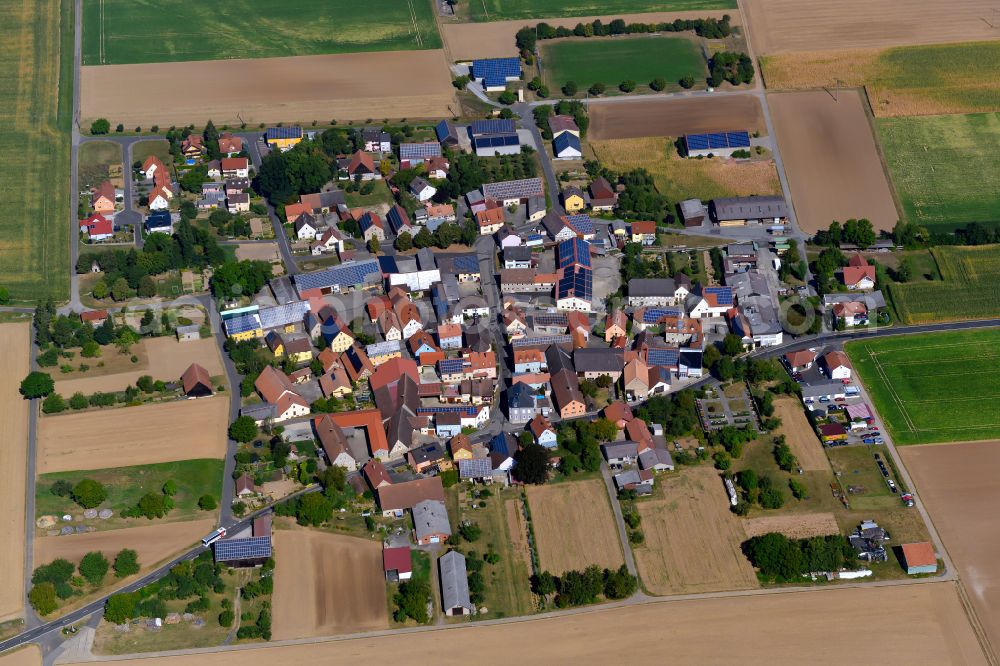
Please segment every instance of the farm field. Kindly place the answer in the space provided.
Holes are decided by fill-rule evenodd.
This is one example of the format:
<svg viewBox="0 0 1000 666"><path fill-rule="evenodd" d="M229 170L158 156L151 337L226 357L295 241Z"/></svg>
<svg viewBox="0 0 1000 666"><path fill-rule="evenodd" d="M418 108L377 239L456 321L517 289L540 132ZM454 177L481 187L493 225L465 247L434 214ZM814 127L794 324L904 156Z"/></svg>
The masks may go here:
<svg viewBox="0 0 1000 666"><path fill-rule="evenodd" d="M32 644L26 646L0 656L0 666L42 666L42 656L39 647Z"/></svg>
<svg viewBox="0 0 1000 666"><path fill-rule="evenodd" d="M488 57L517 56L515 37L517 31L526 25L526 19L511 20L494 20L489 22L471 23L442 22L439 27L445 50L449 55L449 60L457 61ZM719 18L729 13L731 25L739 25L740 15L727 9L697 9L684 11L664 11L637 13L584 16L551 15L542 17L543 21L554 27L574 27L579 23L589 23L597 19L608 24L616 18L624 18L630 23L659 23L702 18ZM608 11L609 4L599 6L598 11ZM718 5L727 5L724 0Z"/></svg>
<svg viewBox="0 0 1000 666"><path fill-rule="evenodd" d="M748 538L773 532L777 532L792 538L806 538L834 534L840 532L840 527L833 513L812 513L808 514L789 514L768 516L766 515L748 519L743 524L744 530Z"/></svg>
<svg viewBox="0 0 1000 666"><path fill-rule="evenodd" d="M601 164L613 170L645 169L652 175L657 190L671 201L694 197L707 201L718 197L781 194L781 187L773 161L759 160L748 162L718 159L686 159L679 157L673 139L666 137L649 137L634 139L615 139L590 142L591 147Z"/></svg>
<svg viewBox="0 0 1000 666"><path fill-rule="evenodd" d="M629 660L638 663L663 663L664 643L648 639L651 627L670 627L670 660L677 663L713 663L720 654L767 654L767 663L843 664L843 651L830 648L831 618L837 618L837 632L852 636L850 650L865 654L890 654L897 663L987 664L953 582L941 582L907 586L823 589L791 594L776 594L682 601L665 601L520 622L512 625L473 624L447 630L455 645L473 645L484 654L501 654L514 643L532 646L532 660L555 663L617 663L621 658L623 644L629 646ZM298 645L270 646L237 651L207 652L120 661L120 666L195 666L209 659L217 666L270 666L278 662L292 666L315 664L356 664L359 654L384 661L402 653L434 655L435 664L468 664L468 654L459 649L441 650L441 633L429 631ZM785 631L781 641L774 640L775 626Z"/></svg>
<svg viewBox="0 0 1000 666"><path fill-rule="evenodd" d="M0 0L0 13L5 17L4 47L0 53L0 96L5 102L0 110L0 121L5 129L0 135L0 238L0 283L8 289L14 302L50 298L66 300L69 287L68 216L70 209L68 179L70 168L69 150L72 109L73 3L68 0L34 3Z"/></svg>
<svg viewBox="0 0 1000 666"><path fill-rule="evenodd" d="M384 629L388 628L388 616L384 577L382 569L380 543L347 536L297 529L274 532L275 568L273 638L279 640Z"/></svg>
<svg viewBox="0 0 1000 666"><path fill-rule="evenodd" d="M663 78L669 85L679 89L678 80L686 76L694 77L697 87L702 88L707 74L707 66L694 38L679 36L641 36L610 38L589 38L548 40L540 42L543 66L543 77L554 92L568 81L575 81L582 89L596 82L604 83L611 92L623 81L632 80L640 86L646 86L655 78Z"/></svg>
<svg viewBox="0 0 1000 666"><path fill-rule="evenodd" d="M79 390L87 395L100 391L120 391L131 385L142 375L150 375L154 380L177 381L190 364L197 363L206 369L211 377L224 375L224 370L216 342L212 337L189 342L179 342L172 336L143 339L129 354L120 354L113 346L107 346L102 349L104 356L96 359L81 359L92 367L84 373L75 372L64 375L56 368L48 369L55 382L55 391L67 398ZM132 364L129 357L134 354L139 357L139 362ZM105 362L105 367L96 367L99 362Z"/></svg>
<svg viewBox="0 0 1000 666"><path fill-rule="evenodd" d="M979 42L902 47L883 49L868 48L843 51L820 51L763 57L761 63L764 81L770 89L831 88L839 81L839 87L865 87L875 116L886 117L1000 111L1000 93L997 89L994 63L1000 56L1000 41Z"/></svg>
<svg viewBox="0 0 1000 666"><path fill-rule="evenodd" d="M684 470L679 474L662 477L657 483L655 499L643 500L636 503L641 519L641 527L646 537L645 544L633 548L639 574L644 586L650 593L663 595L757 588L758 584L752 566L740 550L744 535L739 518L731 512L725 490L717 472L709 467L703 466Z"/></svg>
<svg viewBox="0 0 1000 666"><path fill-rule="evenodd" d="M899 319L905 323L922 323L954 320L991 318L996 316L998 307L993 286L1000 275L1000 263L997 259L998 245L968 247L950 246L933 247L930 251L941 279L917 281L906 283L889 283L888 290Z"/></svg>
<svg viewBox="0 0 1000 666"><path fill-rule="evenodd" d="M732 130L765 131L765 125L760 105L756 97L748 94L711 98L672 99L668 100L650 98L592 105L589 110L590 122L588 137L590 141L648 137L679 136L690 133Z"/></svg>
<svg viewBox="0 0 1000 666"><path fill-rule="evenodd" d="M122 518L120 512L136 505L141 497L148 492L158 492L169 479L176 484L177 491L173 498L175 506L162 521L173 522L208 517L215 513L202 511L198 506L198 499L205 494L210 494L219 499L224 466L222 460L208 459L196 459L169 463L43 474L37 479L35 492L36 498L36 519L47 514L56 517L66 514L81 514L82 510L68 497L59 497L50 492L52 484L61 479L74 485L84 478L94 479L102 484L107 492L107 498L99 507L112 509L115 515L111 519L87 521L99 529L112 529L131 525L149 523L146 518Z"/></svg>
<svg viewBox="0 0 1000 666"><path fill-rule="evenodd" d="M802 405L797 398L788 397L774 400L775 417L781 419L782 423L778 433L785 436L788 444L803 470L808 471L830 471L830 466L822 445L807 419Z"/></svg>
<svg viewBox="0 0 1000 666"><path fill-rule="evenodd" d="M83 65L97 65L271 57L411 49L436 49L441 45L429 3L412 0L405 2L355 3L348 0L330 0L319 4L305 0L258 0L237 2L220 13L212 6L175 0L156 3L117 0L86 0L83 4Z"/></svg>
<svg viewBox="0 0 1000 666"><path fill-rule="evenodd" d="M1000 573L994 565L997 549L1000 545L1000 535L991 525L990 513L980 509L993 502L998 489L996 470L1000 460L1000 441L985 441L932 446L907 447L901 450L901 456L916 485L920 499L927 508L949 554L960 574L967 593L993 645L1000 643Z"/></svg>
<svg viewBox="0 0 1000 666"><path fill-rule="evenodd" d="M953 0L943 3L932 0L918 0L902 3L891 0L845 0L841 2L818 5L808 0L750 0L744 4L752 42L757 55L776 53L857 48L867 46L886 46L995 39L995 29L990 24L995 6L986 0Z"/></svg>
<svg viewBox="0 0 1000 666"><path fill-rule="evenodd" d="M226 452L226 429L229 422L229 400L224 396L111 409L74 414L63 414L39 419L37 442L39 474L80 470L104 469L110 464L120 467L205 458L222 458Z"/></svg>
<svg viewBox="0 0 1000 666"><path fill-rule="evenodd" d="M593 564L605 568L618 569L624 561L616 525L604 484L599 478L587 480L527 487L527 493L541 569L558 576L568 570L581 570Z"/></svg>
<svg viewBox="0 0 1000 666"><path fill-rule="evenodd" d="M468 10L475 21L494 21L508 19L519 19L542 18L553 16L584 16L610 10L616 17L641 12L666 11L690 11L708 9L734 9L738 6L734 0L616 0L610 2L600 2L592 0L469 0Z"/></svg>
<svg viewBox="0 0 1000 666"><path fill-rule="evenodd" d="M962 331L883 338L849 343L845 348L897 445L997 438L1000 432L996 409L987 408L1000 394L1000 377L992 370L1000 354L1000 329L978 331Z"/></svg>
<svg viewBox="0 0 1000 666"><path fill-rule="evenodd" d="M932 231L949 231L970 222L1000 223L1000 113L881 119L876 122L890 171L908 220L926 227Z"/></svg>
<svg viewBox="0 0 1000 666"><path fill-rule="evenodd" d="M29 404L19 395L19 382L29 371L31 328L27 323L10 323L0 325L0 338L4 341L3 352L0 357L0 430L0 502L4 509L0 516L0 527L6 536L0 548L0 566L11 575L4 575L0 581L0 622L21 613L24 602L23 576L19 575L24 566L24 525Z"/></svg>
<svg viewBox="0 0 1000 666"><path fill-rule="evenodd" d="M854 90L839 93L837 101L823 91L774 94L768 96L777 142L787 166L786 170L799 224L804 231L813 232L827 228L833 220L868 218L877 230L891 230L899 219L861 96Z"/></svg>
<svg viewBox="0 0 1000 666"><path fill-rule="evenodd" d="M314 120L364 120L373 116L409 119L451 117L458 111L447 63L442 50L424 50L278 58L83 67L81 71L81 117L89 121L102 116L129 125L181 125L213 119L217 125L268 122L310 122ZM228 81L228 85L207 87L196 96L187 94L191 78ZM260 81L269 82L263 90Z"/></svg>

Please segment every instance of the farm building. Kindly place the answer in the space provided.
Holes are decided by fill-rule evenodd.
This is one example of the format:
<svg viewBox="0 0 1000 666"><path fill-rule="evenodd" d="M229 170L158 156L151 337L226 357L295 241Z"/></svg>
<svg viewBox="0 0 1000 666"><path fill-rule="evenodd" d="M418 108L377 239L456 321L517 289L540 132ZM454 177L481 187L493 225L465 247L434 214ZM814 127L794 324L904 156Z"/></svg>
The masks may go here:
<svg viewBox="0 0 1000 666"><path fill-rule="evenodd" d="M480 59L473 61L471 72L472 78L478 82L487 91L502 91L506 89L507 82L519 80L521 76L521 63L518 57Z"/></svg>
<svg viewBox="0 0 1000 666"><path fill-rule="evenodd" d="M196 363L192 363L182 375L181 380L185 395L191 398L210 396L213 394L213 387L209 373L205 368Z"/></svg>
<svg viewBox="0 0 1000 666"><path fill-rule="evenodd" d="M731 157L735 151L748 151L751 145L749 133L745 131L736 131L732 132L722 132L698 134L689 134L684 137L687 155L689 157L706 157L710 156L725 157Z"/></svg>
<svg viewBox="0 0 1000 666"><path fill-rule="evenodd" d="M696 227L701 226L707 216L704 205L700 199L688 199L679 203L681 217L684 223L685 227Z"/></svg>
<svg viewBox="0 0 1000 666"><path fill-rule="evenodd" d="M911 575L933 573L937 572L937 558L933 547L930 542L919 542L913 543L902 544L901 549L903 563L906 569L907 574Z"/></svg>
<svg viewBox="0 0 1000 666"><path fill-rule="evenodd" d="M447 616L456 616L473 614L475 610L470 598L465 556L456 551L449 551L438 560L442 597L442 609Z"/></svg>
<svg viewBox="0 0 1000 666"><path fill-rule="evenodd" d="M579 137L570 132L563 132L553 139L553 150L555 159L560 160L573 160L582 158L582 151Z"/></svg>
<svg viewBox="0 0 1000 666"><path fill-rule="evenodd" d="M408 580L412 577L412 559L410 547L395 547L393 548L384 548L383 553L383 568L387 582L396 582Z"/></svg>
<svg viewBox="0 0 1000 666"><path fill-rule="evenodd" d="M301 141L303 137L302 127L268 127L265 133L265 140L270 147L279 149L283 151L289 150Z"/></svg>
<svg viewBox="0 0 1000 666"><path fill-rule="evenodd" d="M414 534L418 545L438 544L446 542L451 537L451 530L447 510L443 501L435 500L424 500L414 505L412 509L412 515L414 523Z"/></svg>
<svg viewBox="0 0 1000 666"><path fill-rule="evenodd" d="M525 202L532 197L539 196L544 196L545 192L541 178L536 177L516 180L482 184L482 196L486 199L491 199L505 206L517 205Z"/></svg>
<svg viewBox="0 0 1000 666"><path fill-rule="evenodd" d="M453 123L447 120L441 120L435 127L436 136L439 142L444 145L450 147L455 147L459 145L459 138L458 133Z"/></svg>
<svg viewBox="0 0 1000 666"><path fill-rule="evenodd" d="M371 288L378 287L382 281L382 272L377 259L369 259L362 261L347 262L334 267L312 273L301 274L294 276L295 287L300 297L305 299L326 294L336 294L364 288Z"/></svg>
<svg viewBox="0 0 1000 666"><path fill-rule="evenodd" d="M474 150L478 156L492 156L517 154L521 152L520 140L513 120L506 119L474 120L469 127L469 132Z"/></svg>
<svg viewBox="0 0 1000 666"><path fill-rule="evenodd" d="M822 424L818 426L819 433L821 438L824 443L838 442L847 440L847 432L843 425L836 423L830 423L828 424Z"/></svg>
<svg viewBox="0 0 1000 666"><path fill-rule="evenodd" d="M729 227L762 224L770 225L784 224L788 217L788 205L782 196L750 196L746 197L720 198L713 200L710 205L710 212L715 223L722 227Z"/></svg>
<svg viewBox="0 0 1000 666"><path fill-rule="evenodd" d="M231 567L253 567L260 566L272 556L272 549L271 536L256 536L244 538L225 539L217 542L213 545L215 561Z"/></svg>
<svg viewBox="0 0 1000 666"><path fill-rule="evenodd" d="M590 206L595 212L606 211L611 211L617 203L618 194L606 178L600 176L589 184L590 200Z"/></svg>

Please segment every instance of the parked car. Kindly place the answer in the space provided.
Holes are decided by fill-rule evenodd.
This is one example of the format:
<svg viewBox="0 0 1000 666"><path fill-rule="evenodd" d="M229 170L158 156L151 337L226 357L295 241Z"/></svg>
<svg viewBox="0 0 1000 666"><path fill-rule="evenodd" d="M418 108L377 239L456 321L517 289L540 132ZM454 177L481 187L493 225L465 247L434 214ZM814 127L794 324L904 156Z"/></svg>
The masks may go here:
<svg viewBox="0 0 1000 666"><path fill-rule="evenodd" d="M874 437L874 443L877 444L882 444L884 443L884 439L881 437Z"/></svg>
<svg viewBox="0 0 1000 666"><path fill-rule="evenodd" d="M903 503L905 507L913 507L915 503L914 502L914 496L910 493L904 493L900 498Z"/></svg>
<svg viewBox="0 0 1000 666"><path fill-rule="evenodd" d="M887 484L889 488L892 493L897 493L898 489L895 483L892 479L887 479Z"/></svg>
<svg viewBox="0 0 1000 666"><path fill-rule="evenodd" d="M831 402L830 398L825 396L820 398L819 397L819 402L823 403L827 403Z"/></svg>

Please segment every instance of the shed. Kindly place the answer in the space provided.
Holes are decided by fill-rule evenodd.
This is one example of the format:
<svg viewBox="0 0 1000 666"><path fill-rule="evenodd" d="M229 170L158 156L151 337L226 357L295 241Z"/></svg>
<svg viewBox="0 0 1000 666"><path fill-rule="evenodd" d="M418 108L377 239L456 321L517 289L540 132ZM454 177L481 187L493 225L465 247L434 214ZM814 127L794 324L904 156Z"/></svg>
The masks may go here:
<svg viewBox="0 0 1000 666"><path fill-rule="evenodd" d="M932 573L937 572L937 558L933 547L930 542L915 542L901 545L903 563L909 575Z"/></svg>
<svg viewBox="0 0 1000 666"><path fill-rule="evenodd" d="M465 558L462 554L456 551L449 551L438 560L442 597L442 608L446 616L468 615L475 612L475 608L472 604L470 597Z"/></svg>
<svg viewBox="0 0 1000 666"><path fill-rule="evenodd" d="M181 380L185 395L191 398L209 396L213 394L213 387L210 376L205 368L196 363L192 363L182 375Z"/></svg>
<svg viewBox="0 0 1000 666"><path fill-rule="evenodd" d="M699 226L703 223L707 216L707 212L704 205L700 199L688 199L679 203L681 217L686 227L694 227Z"/></svg>
<svg viewBox="0 0 1000 666"><path fill-rule="evenodd" d="M386 580L390 582L396 582L410 579L412 575L412 559L410 547L395 547L393 548L384 548L383 553L383 566Z"/></svg>

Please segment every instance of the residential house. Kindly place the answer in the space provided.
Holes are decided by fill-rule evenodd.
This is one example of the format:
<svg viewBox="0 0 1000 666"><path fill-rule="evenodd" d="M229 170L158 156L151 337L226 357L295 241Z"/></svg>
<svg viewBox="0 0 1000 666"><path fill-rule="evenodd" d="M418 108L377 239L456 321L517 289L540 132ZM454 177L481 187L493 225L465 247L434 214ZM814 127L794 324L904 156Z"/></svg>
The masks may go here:
<svg viewBox="0 0 1000 666"><path fill-rule="evenodd" d="M431 159L441 157L441 144L438 142L425 142L421 143L401 143L399 146L399 153L400 169L414 169L422 165L426 165Z"/></svg>
<svg viewBox="0 0 1000 666"><path fill-rule="evenodd" d="M353 386L344 368L338 364L334 364L325 374L321 375L318 381L321 390L324 396L331 397L343 398L353 392Z"/></svg>
<svg viewBox="0 0 1000 666"><path fill-rule="evenodd" d="M317 239L309 245L312 254L317 256L327 252L334 251L342 255L344 251L344 236L336 227L330 227L318 235Z"/></svg>
<svg viewBox="0 0 1000 666"><path fill-rule="evenodd" d="M462 460L469 460L473 458L472 445L468 436L460 433L450 438L448 443L449 449L453 459L457 461Z"/></svg>
<svg viewBox="0 0 1000 666"><path fill-rule="evenodd" d="M625 428L625 432L628 439L636 443L638 453L654 448L654 440L646 422L640 418L633 418L626 423Z"/></svg>
<svg viewBox="0 0 1000 666"><path fill-rule="evenodd" d="M460 325L456 324L443 324L438 327L437 332L439 345L443 349L459 349L462 345L462 329Z"/></svg>
<svg viewBox="0 0 1000 666"><path fill-rule="evenodd" d="M582 159L582 149L579 137L569 132L565 132L554 138L553 143L553 151L554 159L559 160L577 160Z"/></svg>
<svg viewBox="0 0 1000 666"><path fill-rule="evenodd" d="M847 288L853 290L870 290L875 287L876 273L875 266L869 264L863 255L856 253L849 258L848 263L842 270L842 279Z"/></svg>
<svg viewBox="0 0 1000 666"><path fill-rule="evenodd" d="M108 213L113 213L115 209L116 198L116 194L114 186L110 181L106 180L93 189L91 197L91 205L94 211L99 214Z"/></svg>
<svg viewBox="0 0 1000 666"><path fill-rule="evenodd" d="M113 220L99 213L94 213L85 219L80 221L80 231L87 236L88 240L92 242L96 242L113 238L114 234L114 225Z"/></svg>
<svg viewBox="0 0 1000 666"><path fill-rule="evenodd" d="M479 226L479 233L483 236L487 236L497 232L503 227L505 220L505 208L498 206L493 208L489 208L475 213L476 220Z"/></svg>
<svg viewBox="0 0 1000 666"><path fill-rule="evenodd" d="M623 349L607 348L584 348L573 351L573 362L578 376L587 379L595 379L602 376L608 376L613 382L617 382L622 375L624 367L624 353Z"/></svg>
<svg viewBox="0 0 1000 666"><path fill-rule="evenodd" d="M440 477L435 476L393 484L375 489L379 506L385 517L403 517L404 513L421 501L430 500L444 501L444 490Z"/></svg>
<svg viewBox="0 0 1000 666"><path fill-rule="evenodd" d="M378 458L371 458L362 466L362 472L371 489L376 492L380 489L386 486L392 485L391 479L383 463Z"/></svg>
<svg viewBox="0 0 1000 666"><path fill-rule="evenodd" d="M542 195L535 195L527 198L526 222L532 223L543 219L547 211L546 198Z"/></svg>
<svg viewBox="0 0 1000 666"><path fill-rule="evenodd" d="M383 153L391 151L391 138L390 133L379 128L364 128L362 131L362 140L364 144L364 150L368 152L381 152Z"/></svg>
<svg viewBox="0 0 1000 666"><path fill-rule="evenodd" d="M527 426L528 431L532 433L536 443L546 448L553 449L557 447L557 434L551 423L547 417L540 414L533 417Z"/></svg>
<svg viewBox="0 0 1000 666"><path fill-rule="evenodd" d="M568 186L562 190L561 197L565 210L569 213L574 213L584 209L586 205L586 202L583 191L577 186Z"/></svg>
<svg viewBox="0 0 1000 666"><path fill-rule="evenodd" d="M243 192L233 193L227 195L227 211L234 215L244 212L249 212L250 208L250 194Z"/></svg>
<svg viewBox="0 0 1000 666"><path fill-rule="evenodd" d="M245 157L228 157L221 159L220 164L222 176L228 178L249 178L249 160Z"/></svg>
<svg viewBox="0 0 1000 666"><path fill-rule="evenodd" d="M435 127L436 137L441 144L453 148L458 146L460 142L458 132L453 123L448 120L441 120Z"/></svg>
<svg viewBox="0 0 1000 666"><path fill-rule="evenodd" d="M415 235L416 231L414 230L409 217L405 209L397 203L387 213L386 218L393 233L397 236L405 233L411 235Z"/></svg>
<svg viewBox="0 0 1000 666"><path fill-rule="evenodd" d="M581 416L586 412L586 406L583 395L580 390L576 375L566 369L562 369L557 372L553 373L550 381L555 404L560 417L564 419Z"/></svg>
<svg viewBox="0 0 1000 666"><path fill-rule="evenodd" d="M434 231L443 224L455 222L456 220L455 207L451 204L438 204L428 203L423 210L427 216L424 222L429 231ZM419 208L417 213L420 213Z"/></svg>
<svg viewBox="0 0 1000 666"><path fill-rule="evenodd" d="M508 411L508 418L512 424L527 423L538 416L548 417L552 410L552 402L543 389L537 389L526 383L519 382L513 384L506 392Z"/></svg>
<svg viewBox="0 0 1000 666"><path fill-rule="evenodd" d="M285 341L284 348L285 354L293 363L300 364L307 363L312 360L312 347L311 342L308 337L302 336L289 337Z"/></svg>
<svg viewBox="0 0 1000 666"><path fill-rule="evenodd" d="M277 423L290 419L308 415L310 410L309 405L304 398L295 391L289 378L282 372L272 366L266 366L254 383L255 388L265 402L275 405L277 410L273 421Z"/></svg>
<svg viewBox="0 0 1000 666"><path fill-rule="evenodd" d="M424 473L433 468L437 468L440 463L447 462L446 452L443 446L438 441L410 448L406 455L408 463L412 469L418 473Z"/></svg>
<svg viewBox="0 0 1000 666"><path fill-rule="evenodd" d="M476 609L472 603L470 597L465 556L458 551L452 550L443 555L438 561L442 600L442 608L445 616L462 616L475 613Z"/></svg>
<svg viewBox="0 0 1000 666"><path fill-rule="evenodd" d="M787 365L792 372L800 372L805 371L811 368L817 357L816 352L810 349L806 349L787 353L783 356Z"/></svg>
<svg viewBox="0 0 1000 666"><path fill-rule="evenodd" d="M423 500L412 507L412 515L414 523L414 535L418 545L425 545L445 543L451 537L451 529L445 502L437 500Z"/></svg>
<svg viewBox="0 0 1000 666"><path fill-rule="evenodd" d="M372 180L382 177L375 169L374 161L371 155L363 151L358 150L353 154L348 164L347 171L348 175L351 180L355 180L359 178L363 181Z"/></svg>
<svg viewBox="0 0 1000 666"><path fill-rule="evenodd" d="M294 225L296 236L298 240L312 240L316 237L319 225L314 217L308 213L303 213L295 220Z"/></svg>
<svg viewBox="0 0 1000 666"><path fill-rule="evenodd" d="M731 287L702 287L699 294L693 294L689 301L691 305L689 315L693 318L704 318L723 317L734 304L733 296Z"/></svg>
<svg viewBox="0 0 1000 666"><path fill-rule="evenodd" d="M409 185L409 192L421 202L427 202L436 194L437 189L429 183L423 178L418 176L411 181Z"/></svg>
<svg viewBox="0 0 1000 666"><path fill-rule="evenodd" d="M312 424L317 438L330 464L340 466L349 471L355 471L357 467L357 461L350 451L346 437L340 427L328 413L313 419Z"/></svg>
<svg viewBox="0 0 1000 666"><path fill-rule="evenodd" d="M618 194L605 177L600 176L590 183L589 188L591 209L595 212L609 212L613 210L617 204Z"/></svg>
<svg viewBox="0 0 1000 666"><path fill-rule="evenodd" d="M674 306L684 304L690 292L691 282L679 273L676 278L647 279L643 278L634 278L628 281L628 304L633 307Z"/></svg>
<svg viewBox="0 0 1000 666"><path fill-rule="evenodd" d="M831 351L823 356L823 365L828 377L833 380L850 380L852 377L852 368L847 354L841 351Z"/></svg>
<svg viewBox="0 0 1000 666"><path fill-rule="evenodd" d="M627 422L634 418L631 409L627 403L619 400L611 403L603 409L603 417L616 425L619 430L624 429Z"/></svg>
<svg viewBox="0 0 1000 666"><path fill-rule="evenodd" d="M633 401L643 399L649 395L649 367L639 358L634 358L625 364L623 371L623 388L626 400Z"/></svg>
<svg viewBox="0 0 1000 666"><path fill-rule="evenodd" d="M631 224L631 241L635 243L639 243L646 246L653 245L656 240L656 221L633 221Z"/></svg>
<svg viewBox="0 0 1000 666"><path fill-rule="evenodd" d="M196 134L191 134L181 140L181 151L185 158L186 164L192 164L201 159L206 150L203 141L203 136Z"/></svg>
<svg viewBox="0 0 1000 666"><path fill-rule="evenodd" d="M514 371L518 374L525 373L539 373L547 370L546 360L543 352L538 349L526 348L513 350Z"/></svg>
<svg viewBox="0 0 1000 666"><path fill-rule="evenodd" d="M365 349L367 355L373 366L376 367L390 360L401 356L401 344L399 340L386 340L388 341L368 345Z"/></svg>
<svg viewBox="0 0 1000 666"><path fill-rule="evenodd" d="M108 318L109 314L107 310L103 309L98 310L86 310L80 313L81 322L90 324L94 328L102 326Z"/></svg>
<svg viewBox="0 0 1000 666"><path fill-rule="evenodd" d="M633 441L623 441L621 442L612 442L601 445L602 453L609 465L617 465L634 464L637 462L639 453L637 443Z"/></svg>
<svg viewBox="0 0 1000 666"><path fill-rule="evenodd" d="M229 133L223 133L218 140L219 149L221 154L230 157L236 156L243 151L243 141L241 137L235 136Z"/></svg>
<svg viewBox="0 0 1000 666"><path fill-rule="evenodd" d="M499 472L507 473L511 471L516 464L515 460L519 447L517 439L510 433L500 433L491 439L488 446L490 459L493 467L494 473Z"/></svg>
<svg viewBox="0 0 1000 666"><path fill-rule="evenodd" d="M864 302L858 301L850 301L835 304L832 309L833 315L837 321L847 327L867 325L868 321L868 309Z"/></svg>
<svg viewBox="0 0 1000 666"><path fill-rule="evenodd" d="M511 246L503 248L503 258L504 264L503 268L508 269L526 269L532 267L532 253L531 249L520 245L515 246Z"/></svg>
<svg viewBox="0 0 1000 666"><path fill-rule="evenodd" d="M363 214L358 221L359 228L361 229L363 239L366 243L371 242L372 239L376 239L380 242L384 241L386 236L383 222L379 215L373 211L368 211Z"/></svg>
<svg viewBox="0 0 1000 666"><path fill-rule="evenodd" d="M542 221L542 225L552 240L558 243L574 238L577 235L575 231L567 222L566 216L559 215L558 213L553 212L545 215Z"/></svg>

